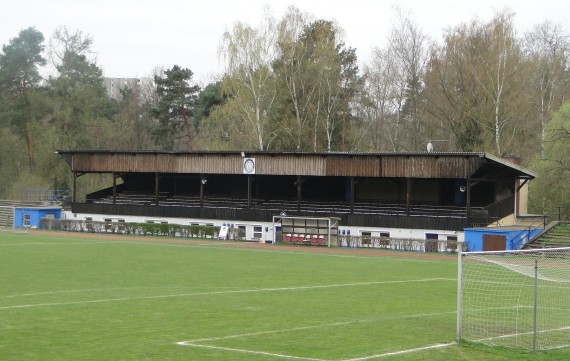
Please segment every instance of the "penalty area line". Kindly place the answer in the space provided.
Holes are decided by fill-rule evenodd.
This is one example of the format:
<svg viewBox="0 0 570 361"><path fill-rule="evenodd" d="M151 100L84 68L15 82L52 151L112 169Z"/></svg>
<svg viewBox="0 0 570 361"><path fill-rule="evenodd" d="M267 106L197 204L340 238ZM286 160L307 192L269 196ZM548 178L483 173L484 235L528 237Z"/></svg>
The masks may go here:
<svg viewBox="0 0 570 361"><path fill-rule="evenodd" d="M294 331L305 330L345 325L358 323L378 321L384 319L395 319L413 317L423 317L444 314L442 313L434 313L432 314L420 314L405 316L383 318L362 320L358 320L338 322L327 324L295 327L286 329L273 330L254 332L216 337L196 339L176 342L176 345L181 346L201 348L217 349L229 352L238 352L243 353L258 354L280 358L307 360L332 361L361 361L377 359L392 356L442 348L450 346L456 345L456 342L441 344L437 344L410 349L390 352L340 360L329 360L287 355L266 352L225 347L209 345L204 345L203 342L208 342L231 339L272 334ZM456 313L454 312L443 312L446 313Z"/></svg>
<svg viewBox="0 0 570 361"><path fill-rule="evenodd" d="M475 342L482 343L482 342L494 340L499 339L511 338L515 337L532 335L534 331L530 331L526 332L510 334L507 334L491 337L479 339L475 340ZM566 327L562 327L553 329L538 330L536 334L544 333L562 331L566 331L570 330L570 326L564 326Z"/></svg>
<svg viewBox="0 0 570 361"><path fill-rule="evenodd" d="M340 360L343 361L362 361L375 359L406 354L411 353L418 352L435 349L443 348L456 345L456 342L450 342L452 343L438 344L410 349L373 355L355 358Z"/></svg>
<svg viewBox="0 0 570 361"><path fill-rule="evenodd" d="M314 358L289 355L259 351L243 349L215 346L205 345L190 343L184 341L176 343L180 346L192 347L219 350L231 352L236 352L249 354L269 356L272 357L279 358L296 360L317 361L329 361L329 360Z"/></svg>
<svg viewBox="0 0 570 361"><path fill-rule="evenodd" d="M296 286L276 288L260 288L204 292L198 292L160 295L133 297L127 297L104 299L47 303L25 304L6 306L0 307L0 311L5 310L41 307L68 306L69 305L83 305L101 303L161 299L184 297L210 296L223 295L255 293L274 292L280 292L310 290L327 289L334 288L394 284L424 282L455 281L454 279L440 278L431 278L429 279L401 280L389 281L362 282L339 284L300 286Z"/></svg>
<svg viewBox="0 0 570 361"><path fill-rule="evenodd" d="M187 347L203 348L230 352L234 352L268 356L277 358L297 360L316 361L335 361L333 360L321 359L317 358L288 355L268 352L234 348L199 344L186 341L177 342L177 345ZM410 349L372 355L348 359L337 360L340 361L363 361L377 359L386 357L395 356L411 353L424 351L443 348L456 345L455 341L450 343L438 344Z"/></svg>
<svg viewBox="0 0 570 361"><path fill-rule="evenodd" d="M382 317L363 319L359 319L312 325L294 327L281 329L261 331L213 337L188 340L176 342L181 345L186 343L191 344L231 339L251 337L273 334L307 330L322 328L326 328L361 323L365 323L385 321L402 319L417 318L436 316L440 316L446 314L455 314L457 311L446 311L448 312L427 313Z"/></svg>

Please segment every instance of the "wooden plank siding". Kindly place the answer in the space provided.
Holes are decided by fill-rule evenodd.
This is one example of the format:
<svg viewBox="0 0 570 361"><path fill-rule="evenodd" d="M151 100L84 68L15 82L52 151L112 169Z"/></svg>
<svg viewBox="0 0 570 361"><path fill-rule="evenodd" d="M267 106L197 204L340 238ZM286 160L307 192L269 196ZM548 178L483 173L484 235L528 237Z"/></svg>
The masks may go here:
<svg viewBox="0 0 570 361"><path fill-rule="evenodd" d="M265 175L296 175L319 176L326 176L326 170L327 158L317 154L313 155L299 155L283 154L279 155L273 154L269 155L260 154L256 155L250 155L256 159L256 174ZM237 174L241 173L241 167Z"/></svg>
<svg viewBox="0 0 570 361"><path fill-rule="evenodd" d="M380 174L380 168L381 162L379 157L362 155L332 155L326 157L326 176L343 176L366 177L378 177Z"/></svg>
<svg viewBox="0 0 570 361"><path fill-rule="evenodd" d="M99 154L77 153L72 155L71 163L73 172L114 172L137 173L191 173L232 174L241 174L242 158L238 155L230 156L202 154L173 154L155 153L151 154L145 153L121 153Z"/></svg>
<svg viewBox="0 0 570 361"><path fill-rule="evenodd" d="M483 153L448 153L436 154L430 153L388 154L312 153L303 153L297 154L283 153L259 152L246 155L256 159L256 174L263 175L338 176L396 178L432 178L465 179L472 175L486 161ZM193 174L242 174L243 160L239 152L197 152L179 153L157 152L114 152L60 151L74 172L105 172Z"/></svg>
<svg viewBox="0 0 570 361"><path fill-rule="evenodd" d="M444 156L382 156L382 167L380 177L429 178L442 178L465 179L476 171L483 162L482 158L462 156L451 156L448 155Z"/></svg>

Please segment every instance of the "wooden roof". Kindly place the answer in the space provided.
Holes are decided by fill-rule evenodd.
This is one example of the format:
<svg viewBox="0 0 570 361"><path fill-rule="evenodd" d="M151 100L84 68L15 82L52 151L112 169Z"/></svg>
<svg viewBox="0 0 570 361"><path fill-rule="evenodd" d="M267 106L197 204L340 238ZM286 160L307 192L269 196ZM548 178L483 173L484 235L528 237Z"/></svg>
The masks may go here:
<svg viewBox="0 0 570 361"><path fill-rule="evenodd" d="M498 174L526 179L535 178L536 174L513 163L487 153L451 152L369 153L313 153L214 151L170 152L160 151L58 150L58 154L62 155L70 166L72 172L91 173L158 173L181 174L246 174L244 170L244 159L251 158L255 160L255 175L341 176L370 177L450 178L486 177L490 174Z"/></svg>

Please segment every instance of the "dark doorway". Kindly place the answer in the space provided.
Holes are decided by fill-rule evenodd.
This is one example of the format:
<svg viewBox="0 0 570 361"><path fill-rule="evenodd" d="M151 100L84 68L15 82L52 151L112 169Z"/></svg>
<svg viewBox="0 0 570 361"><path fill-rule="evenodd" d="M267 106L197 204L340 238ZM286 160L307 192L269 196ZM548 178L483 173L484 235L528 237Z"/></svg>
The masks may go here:
<svg viewBox="0 0 570 361"><path fill-rule="evenodd" d="M439 244L438 239L438 234L428 233L425 234L426 237L425 250L427 252L438 252L438 248Z"/></svg>

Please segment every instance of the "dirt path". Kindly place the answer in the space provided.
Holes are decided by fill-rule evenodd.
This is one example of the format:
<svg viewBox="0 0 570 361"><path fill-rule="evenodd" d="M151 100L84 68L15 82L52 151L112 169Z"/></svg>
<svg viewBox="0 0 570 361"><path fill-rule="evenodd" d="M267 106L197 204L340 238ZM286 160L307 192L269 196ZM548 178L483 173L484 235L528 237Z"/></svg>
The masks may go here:
<svg viewBox="0 0 570 361"><path fill-rule="evenodd" d="M312 246L278 244L270 244L251 242L229 241L221 241L209 239L197 239L162 237L150 237L110 234L56 231L36 230L29 230L29 234L41 236L46 236L104 240L114 240L143 242L165 244L183 244L196 245L210 242L214 245L228 247L258 249L265 249L289 251L350 255L359 255L379 257L402 258L446 261L455 262L458 258L453 255L432 253L395 251L370 248L318 247Z"/></svg>

